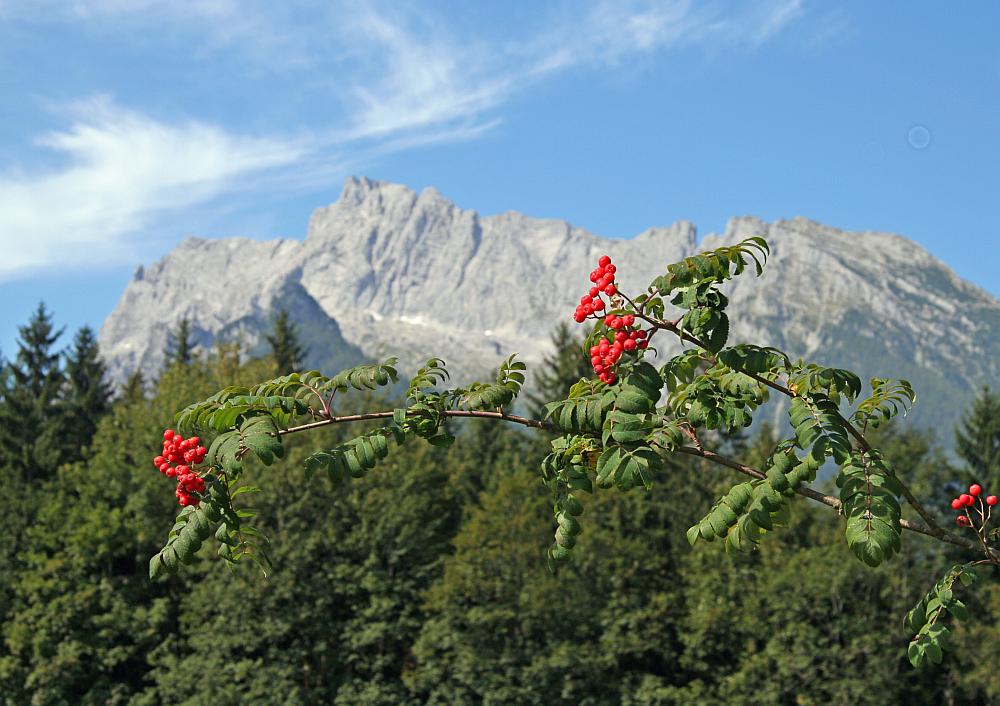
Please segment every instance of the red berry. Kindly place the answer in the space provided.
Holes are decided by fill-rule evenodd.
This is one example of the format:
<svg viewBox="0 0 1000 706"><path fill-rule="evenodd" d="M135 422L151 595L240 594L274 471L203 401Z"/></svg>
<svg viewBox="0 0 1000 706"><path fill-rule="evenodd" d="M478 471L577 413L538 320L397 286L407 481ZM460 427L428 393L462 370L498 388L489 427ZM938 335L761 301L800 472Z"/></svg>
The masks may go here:
<svg viewBox="0 0 1000 706"><path fill-rule="evenodd" d="M607 378L606 383L609 385L613 385L616 381L616 374L612 372L607 375Z"/></svg>
<svg viewBox="0 0 1000 706"><path fill-rule="evenodd" d="M167 473L168 471L171 467L169 463L164 462L158 467L160 472L163 473Z"/></svg>
<svg viewBox="0 0 1000 706"><path fill-rule="evenodd" d="M620 318L616 318L612 324L611 323L611 328L617 331L624 327L624 323Z"/></svg>
<svg viewBox="0 0 1000 706"><path fill-rule="evenodd" d="M593 309L600 311L605 308L605 304L603 300L598 299L593 302Z"/></svg>
<svg viewBox="0 0 1000 706"><path fill-rule="evenodd" d="M622 317L622 318L626 326L631 326L635 323L635 318L633 314L628 314Z"/></svg>
<svg viewBox="0 0 1000 706"><path fill-rule="evenodd" d="M162 455L160 456L156 456L153 460L153 464L158 467L163 464L165 460L163 456Z"/></svg>
<svg viewBox="0 0 1000 706"><path fill-rule="evenodd" d="M967 527L971 525L969 518L963 515L957 516L955 521L957 526Z"/></svg>
<svg viewBox="0 0 1000 706"><path fill-rule="evenodd" d="M646 349L648 345L648 341L644 339L642 339L637 342L637 348L642 349Z"/></svg>
<svg viewBox="0 0 1000 706"><path fill-rule="evenodd" d="M599 270L595 270L590 273L590 281L596 283L604 274Z"/></svg>
<svg viewBox="0 0 1000 706"><path fill-rule="evenodd" d="M997 496L993 495L991 495L986 497L986 504L990 506L993 506L997 504L998 500Z"/></svg>
<svg viewBox="0 0 1000 706"><path fill-rule="evenodd" d="M630 352L636 349L636 343L633 339L629 339L623 342L623 346L624 350Z"/></svg>
<svg viewBox="0 0 1000 706"><path fill-rule="evenodd" d="M592 287L589 291L589 296L593 298L599 295L600 291L597 287Z"/></svg>
<svg viewBox="0 0 1000 706"><path fill-rule="evenodd" d="M635 332L636 334L636 338L641 339L646 339L647 335L646 331L641 329L640 329Z"/></svg>
<svg viewBox="0 0 1000 706"><path fill-rule="evenodd" d="M613 275L609 274L605 274L602 278L598 280L597 285L599 288L603 289L612 284L614 280Z"/></svg>
<svg viewBox="0 0 1000 706"><path fill-rule="evenodd" d="M616 271L616 266L610 263L604 267L604 272L607 274L611 274L613 275Z"/></svg>
<svg viewBox="0 0 1000 706"><path fill-rule="evenodd" d="M574 315L574 320L578 323L583 323L586 319L586 314L578 310Z"/></svg>
<svg viewBox="0 0 1000 706"><path fill-rule="evenodd" d="M617 292L617 287L613 284L608 284L603 290L605 294L609 296L614 296Z"/></svg>
<svg viewBox="0 0 1000 706"><path fill-rule="evenodd" d="M594 372L600 375L603 375L605 368L605 366L600 363L598 363L593 365L593 368Z"/></svg>
<svg viewBox="0 0 1000 706"><path fill-rule="evenodd" d="M616 316L612 314L609 314L605 316L604 321L605 325L610 327L612 322L616 319Z"/></svg>
<svg viewBox="0 0 1000 706"><path fill-rule="evenodd" d="M596 355L592 356L591 361L592 365L598 365L601 363L602 359L600 355Z"/></svg>
<svg viewBox="0 0 1000 706"><path fill-rule="evenodd" d="M163 434L163 439L168 440L172 439L174 435L174 431L171 429L166 429Z"/></svg>
<svg viewBox="0 0 1000 706"><path fill-rule="evenodd" d="M970 506L974 504L975 500L971 495L962 493L959 498L964 506Z"/></svg>
<svg viewBox="0 0 1000 706"><path fill-rule="evenodd" d="M952 510L957 510L961 509L964 505L963 501L959 498L954 498L951 503Z"/></svg>
<svg viewBox="0 0 1000 706"><path fill-rule="evenodd" d="M614 338L616 342L622 342L627 339L627 335L624 331L618 330L615 334Z"/></svg>
<svg viewBox="0 0 1000 706"><path fill-rule="evenodd" d="M603 255L599 258L598 265L600 268L604 268L611 263L611 258L607 255Z"/></svg>
<svg viewBox="0 0 1000 706"><path fill-rule="evenodd" d="M974 484L969 487L969 494L973 496L979 496L982 491L982 487L978 484Z"/></svg>

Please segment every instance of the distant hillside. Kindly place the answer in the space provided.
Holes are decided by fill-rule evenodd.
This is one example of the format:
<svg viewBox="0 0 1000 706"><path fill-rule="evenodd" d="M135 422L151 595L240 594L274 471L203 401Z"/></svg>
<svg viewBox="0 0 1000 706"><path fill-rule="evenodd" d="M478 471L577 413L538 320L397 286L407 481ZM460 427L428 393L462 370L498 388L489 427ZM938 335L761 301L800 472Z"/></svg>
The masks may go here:
<svg viewBox="0 0 1000 706"><path fill-rule="evenodd" d="M917 424L944 428L942 440L949 443L953 419L977 388L1000 374L1000 301L959 277L915 243L895 234L843 231L800 218L769 224L752 217L732 218L723 235L708 235L699 245L693 224L682 221L665 228L652 228L628 240L600 238L560 220L536 219L513 212L488 217L458 207L432 188L418 194L405 186L349 177L337 202L313 213L306 240L188 239L153 266L139 269L101 330L100 342L114 377L120 380L137 367L152 373L162 364L163 329L188 316L203 346L220 337L239 340L258 350L276 305L288 307L307 334L310 365L330 370L368 356L399 355L406 370L435 354L446 359L460 381L488 371L510 352L518 352L531 364L546 354L551 328L570 317L596 258L606 251L616 260L624 286L643 287L669 263L701 250L762 234L773 251L763 278L741 277L729 288L734 339L779 346L793 354L871 375L907 376L916 386L920 400L912 418Z"/></svg>

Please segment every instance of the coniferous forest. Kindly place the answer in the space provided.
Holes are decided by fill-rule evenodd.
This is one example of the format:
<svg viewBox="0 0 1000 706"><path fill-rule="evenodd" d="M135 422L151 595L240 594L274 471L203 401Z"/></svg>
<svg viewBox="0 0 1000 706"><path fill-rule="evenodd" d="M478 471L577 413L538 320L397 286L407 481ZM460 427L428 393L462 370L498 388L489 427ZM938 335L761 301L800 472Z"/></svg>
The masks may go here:
<svg viewBox="0 0 1000 706"><path fill-rule="evenodd" d="M327 427L308 439L289 439L285 459L268 468L250 467L246 476L266 490L255 503L272 546L273 574L266 579L249 567L232 573L209 552L169 581L150 582L146 568L178 509L169 484L148 461L178 409L225 386L292 371L305 354L294 323L277 311L266 358L246 360L235 345L199 351L182 325L166 341L169 363L154 380L135 375L117 390L107 382L93 330L84 328L71 335L40 305L0 367L0 703L24 704L987 704L1000 702L1000 583L985 580L965 595L971 619L955 626L955 645L941 664L914 671L905 655L909 635L900 619L926 591L928 575L963 558L961 551L920 536L909 536L910 550L872 571L850 555L837 514L796 502L791 524L751 554L721 557L718 544L689 545L684 535L732 481L695 458L677 460L649 491L605 492L592 498L573 562L551 574L544 557L552 535L552 505L539 480L538 463L547 451L547 435L475 420L448 423L461 442L443 450L423 445L401 448L367 477L334 489L321 475L306 482L301 463L310 450L361 430ZM949 500L963 483L1000 487L1000 397L985 387L962 419L934 433L896 423L878 431L878 446L945 523ZM590 370L569 330L561 327L528 404L537 412ZM717 441L751 462L767 458L776 441L767 426Z"/></svg>

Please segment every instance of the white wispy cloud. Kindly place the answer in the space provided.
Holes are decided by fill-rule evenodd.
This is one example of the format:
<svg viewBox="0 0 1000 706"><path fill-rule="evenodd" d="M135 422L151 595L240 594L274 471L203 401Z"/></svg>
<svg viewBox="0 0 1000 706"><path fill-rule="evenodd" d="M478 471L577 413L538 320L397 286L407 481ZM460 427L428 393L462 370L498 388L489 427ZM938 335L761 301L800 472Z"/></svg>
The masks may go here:
<svg viewBox="0 0 1000 706"><path fill-rule="evenodd" d="M97 98L71 106L74 120L68 129L39 137L38 145L62 157L60 166L42 171L10 170L0 175L0 238L6 254L0 261L0 279L53 264L84 264L119 260L121 250L130 248L124 236L138 231L158 214L204 202L234 188L248 176L297 162L304 154L303 147L293 142L231 135L220 127L197 122L166 125L142 114L119 107L106 98Z"/></svg>
<svg viewBox="0 0 1000 706"><path fill-rule="evenodd" d="M476 138L502 122L501 106L516 95L577 67L623 67L644 56L680 47L753 50L804 17L800 0L731 5L677 0L601 0L571 4L542 16L529 33L473 36L420 5L355 3L313 5L307 17L282 3L224 0L183 3L165 0L0 0L0 19L92 26L112 37L119 26L149 32L167 27L187 36L193 52L253 57L257 71L284 72L300 94L317 99L302 125L281 125L261 137L236 134L222 125L193 120L173 121L122 107L107 99L93 99L68 111L66 129L40 137L38 147L61 158L60 165L46 169L0 169L0 243L18 245L0 265L0 280L37 268L133 258L128 239L163 216L246 188L315 188L380 155L418 145ZM298 130L303 136L290 140L288 130Z"/></svg>

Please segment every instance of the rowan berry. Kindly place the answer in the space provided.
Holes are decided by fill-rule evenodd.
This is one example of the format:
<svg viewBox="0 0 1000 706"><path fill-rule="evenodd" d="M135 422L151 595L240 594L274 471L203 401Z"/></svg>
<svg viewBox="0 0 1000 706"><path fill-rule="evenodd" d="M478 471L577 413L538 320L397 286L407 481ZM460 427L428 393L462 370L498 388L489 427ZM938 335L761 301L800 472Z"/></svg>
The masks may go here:
<svg viewBox="0 0 1000 706"><path fill-rule="evenodd" d="M974 484L969 487L969 494L973 496L979 496L982 491L982 487L978 484Z"/></svg>
<svg viewBox="0 0 1000 706"><path fill-rule="evenodd" d="M987 496L986 503L986 504L990 506L994 506L997 504L998 500L997 496L993 495Z"/></svg>

